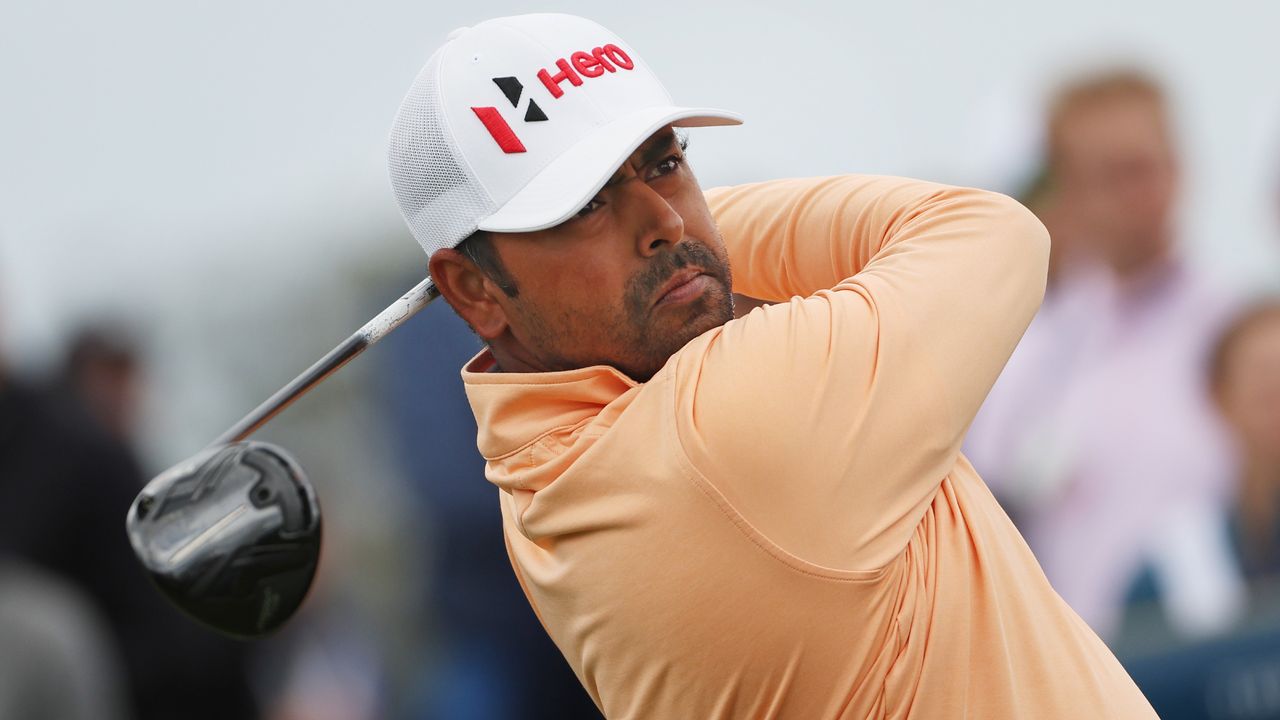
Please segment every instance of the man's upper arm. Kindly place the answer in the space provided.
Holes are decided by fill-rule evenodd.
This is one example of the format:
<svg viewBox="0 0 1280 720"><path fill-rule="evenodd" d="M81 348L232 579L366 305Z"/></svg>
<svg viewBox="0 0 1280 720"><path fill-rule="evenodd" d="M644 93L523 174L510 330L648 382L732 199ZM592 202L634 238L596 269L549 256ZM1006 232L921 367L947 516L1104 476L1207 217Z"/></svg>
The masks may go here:
<svg viewBox="0 0 1280 720"><path fill-rule="evenodd" d="M730 252L738 293L787 302L759 309L686 346L677 365L682 440L692 460L752 525L787 551L813 563L852 570L878 568L899 553L956 457L963 434L1041 301L1047 258L1047 233L1029 212L1005 196L902 179L851 176L810 180L788 180L707 193Z"/></svg>

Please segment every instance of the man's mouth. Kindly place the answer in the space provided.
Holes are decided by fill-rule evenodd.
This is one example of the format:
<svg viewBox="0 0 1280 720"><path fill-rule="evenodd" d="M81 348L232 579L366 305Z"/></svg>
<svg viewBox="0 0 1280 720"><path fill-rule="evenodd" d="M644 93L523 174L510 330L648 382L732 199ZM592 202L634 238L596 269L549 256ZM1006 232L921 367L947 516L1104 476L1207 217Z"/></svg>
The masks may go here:
<svg viewBox="0 0 1280 720"><path fill-rule="evenodd" d="M699 268L687 267L675 273L659 290L654 305L675 304L686 302L695 299L703 294L714 279Z"/></svg>

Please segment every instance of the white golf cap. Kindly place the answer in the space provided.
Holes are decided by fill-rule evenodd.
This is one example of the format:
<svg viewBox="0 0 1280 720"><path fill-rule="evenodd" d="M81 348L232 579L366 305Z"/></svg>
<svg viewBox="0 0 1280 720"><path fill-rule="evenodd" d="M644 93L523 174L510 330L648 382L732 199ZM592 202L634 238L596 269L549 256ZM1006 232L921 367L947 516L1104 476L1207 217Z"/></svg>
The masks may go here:
<svg viewBox="0 0 1280 720"><path fill-rule="evenodd" d="M400 108L392 129L388 157L392 186L405 220L429 257L438 249L453 247L477 230L523 232L551 227L565 221L584 207L632 152L655 132L666 125L693 126L740 124L740 117L728 111L674 105L667 91L634 50L611 32L590 20L564 14L532 14L495 19L454 31L420 72Z"/></svg>

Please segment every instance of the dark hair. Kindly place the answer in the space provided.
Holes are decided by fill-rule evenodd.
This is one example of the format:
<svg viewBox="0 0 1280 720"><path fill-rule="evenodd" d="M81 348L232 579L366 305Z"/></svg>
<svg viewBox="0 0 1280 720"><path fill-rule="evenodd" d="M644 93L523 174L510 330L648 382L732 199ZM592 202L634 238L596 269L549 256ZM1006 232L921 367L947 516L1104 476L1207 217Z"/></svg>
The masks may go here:
<svg viewBox="0 0 1280 720"><path fill-rule="evenodd" d="M1256 303L1237 315L1221 334L1210 355L1208 366L1209 382L1214 389L1220 389L1226 378L1226 367L1231 354L1244 338L1260 326L1273 321L1280 320L1280 297L1271 297Z"/></svg>
<svg viewBox="0 0 1280 720"><path fill-rule="evenodd" d="M490 233L482 230L478 230L457 244L456 249L470 259L481 271L487 277L501 288L506 295L513 298L518 296L519 290L514 280L503 263L493 243Z"/></svg>

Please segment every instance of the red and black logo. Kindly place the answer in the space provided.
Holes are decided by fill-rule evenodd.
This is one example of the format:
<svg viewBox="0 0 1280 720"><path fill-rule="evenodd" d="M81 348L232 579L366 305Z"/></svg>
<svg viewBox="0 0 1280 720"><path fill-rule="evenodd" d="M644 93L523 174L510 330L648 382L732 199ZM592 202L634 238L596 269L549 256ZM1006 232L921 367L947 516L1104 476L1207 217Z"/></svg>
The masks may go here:
<svg viewBox="0 0 1280 720"><path fill-rule="evenodd" d="M594 78L624 70L629 71L635 68L635 63L625 51L613 44L607 44L602 47L593 48L590 52L580 51L572 53L568 59L560 58L554 63L559 72L553 75L546 69L539 69L537 77L547 89L553 99L559 99L567 92L560 86L566 82L572 87L582 86L584 78ZM503 152L509 154L526 152L526 148L495 106L477 107L472 106L472 110L483 124ZM524 86L515 76L491 78L514 108L518 109ZM524 122L546 122L549 118L531 96L524 115Z"/></svg>
<svg viewBox="0 0 1280 720"><path fill-rule="evenodd" d="M525 152L526 149L510 126L494 106L471 108L503 151L508 154ZM518 108L524 85L514 76L506 77L492 78L493 82L499 87L513 108ZM524 122L539 122L548 120L547 116L531 97L524 116Z"/></svg>

